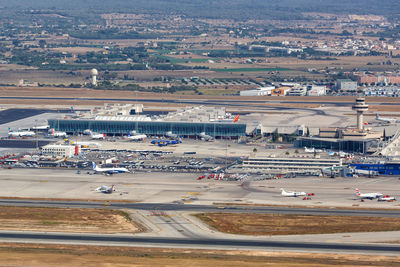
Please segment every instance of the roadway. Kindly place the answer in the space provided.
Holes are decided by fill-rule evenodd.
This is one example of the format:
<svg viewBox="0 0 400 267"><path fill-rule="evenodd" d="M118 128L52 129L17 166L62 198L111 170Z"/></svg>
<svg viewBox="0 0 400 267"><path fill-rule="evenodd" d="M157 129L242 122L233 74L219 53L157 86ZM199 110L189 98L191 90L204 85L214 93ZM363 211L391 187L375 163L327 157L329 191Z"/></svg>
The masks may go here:
<svg viewBox="0 0 400 267"><path fill-rule="evenodd" d="M114 245L137 246L177 247L182 247L186 248L191 247L199 248L232 249L255 249L282 250L336 252L380 253L397 255L400 251L400 245L355 244L345 243L347 244L314 242L295 242L259 240L249 240L237 238L233 239L217 238L188 238L156 237L141 237L129 235L106 235L92 234L50 233L27 232L7 231L0 231L0 239L7 242L35 242L40 241L44 243L61 243L66 244L70 243L89 244L93 245L100 244Z"/></svg>
<svg viewBox="0 0 400 267"><path fill-rule="evenodd" d="M170 211L174 211L179 212L183 211L188 212L231 212L240 213L279 214L292 214L315 215L348 216L388 217L400 217L400 210L393 210L349 209L317 208L292 207L241 205L208 205L186 204L162 203L138 203L103 201L69 201L31 200L9 199L0 199L0 206L16 206L39 207L77 208L103 208L139 210Z"/></svg>
<svg viewBox="0 0 400 267"><path fill-rule="evenodd" d="M59 233L22 231L0 231L0 241L5 242L12 242L66 244L101 245L160 247L213 249L239 249L293 251L351 253L360 253L396 255L400 252L400 244L382 244L388 241L396 241L400 232L374 233L323 234L317 235L273 236L245 236L221 233L210 228L194 217L189 215L193 212L226 212L292 214L326 215L363 216L382 217L380 216L400 217L400 210L357 210L345 209L311 208L226 205L227 206L206 205L159 203L134 203L95 201L63 201L8 199L0 199L0 206L58 207L81 208L122 209L130 213L132 218L148 230L134 235L106 234Z"/></svg>

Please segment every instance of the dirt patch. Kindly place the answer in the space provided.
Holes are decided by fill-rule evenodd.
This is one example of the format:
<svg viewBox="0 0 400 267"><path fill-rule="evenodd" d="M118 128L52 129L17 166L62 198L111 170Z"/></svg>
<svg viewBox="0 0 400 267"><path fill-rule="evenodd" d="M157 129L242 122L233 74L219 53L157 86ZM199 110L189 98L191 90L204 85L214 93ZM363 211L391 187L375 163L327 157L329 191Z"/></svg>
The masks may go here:
<svg viewBox="0 0 400 267"><path fill-rule="evenodd" d="M73 232L106 233L136 233L142 231L142 227L137 223L132 221L127 213L122 211L103 209L89 209L49 208L27 207L1 207L0 212L0 230L19 230L42 231Z"/></svg>
<svg viewBox="0 0 400 267"><path fill-rule="evenodd" d="M351 216L324 216L302 215L266 214L248 214L226 213L203 213L194 215L198 218L219 231L234 234L257 235L286 235L309 234L322 234L333 233L358 232L396 231L400 230L400 218L380 217L379 220L373 217Z"/></svg>
<svg viewBox="0 0 400 267"><path fill-rule="evenodd" d="M177 249L149 248L123 247L89 246L67 245L0 243L0 265L25 266L146 266L241 266L372 266L397 266L400 262L400 257L381 256L375 255L350 255L328 254L283 252L211 250Z"/></svg>

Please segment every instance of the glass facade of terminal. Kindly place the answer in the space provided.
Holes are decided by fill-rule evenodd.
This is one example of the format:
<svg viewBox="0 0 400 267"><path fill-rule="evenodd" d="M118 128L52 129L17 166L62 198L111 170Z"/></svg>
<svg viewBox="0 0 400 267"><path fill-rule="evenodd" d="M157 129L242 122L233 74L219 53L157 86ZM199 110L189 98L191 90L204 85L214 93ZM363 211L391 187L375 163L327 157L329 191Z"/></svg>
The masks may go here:
<svg viewBox="0 0 400 267"><path fill-rule="evenodd" d="M308 137L302 137L295 141L295 147L312 147L320 149L329 149L333 150L351 152L366 153L371 147L376 146L377 142L376 139L369 139L353 140L337 139L331 138L333 139L325 139Z"/></svg>
<svg viewBox="0 0 400 267"><path fill-rule="evenodd" d="M100 120L70 120L66 119L56 120L48 120L50 128L53 128L57 131L64 131L68 133L82 133L83 131L88 129L94 132L110 134L126 134L132 131L136 131L137 133L151 135L164 135L168 132L182 136L194 136L204 132L207 135L214 137L238 137L246 135L246 124L230 123L218 123L182 122L143 121L122 121Z"/></svg>

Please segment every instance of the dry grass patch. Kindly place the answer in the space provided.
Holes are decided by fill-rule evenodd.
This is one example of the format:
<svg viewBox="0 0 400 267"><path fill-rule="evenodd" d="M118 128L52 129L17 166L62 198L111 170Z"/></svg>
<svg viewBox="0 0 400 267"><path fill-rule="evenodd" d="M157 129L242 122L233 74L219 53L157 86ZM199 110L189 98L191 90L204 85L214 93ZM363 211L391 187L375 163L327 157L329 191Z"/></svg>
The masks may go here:
<svg viewBox="0 0 400 267"><path fill-rule="evenodd" d="M142 231L141 226L131 220L128 214L122 211L103 209L80 209L58 208L21 207L1 207L0 212L0 230L19 230L42 231L78 232L111 233L133 233Z"/></svg>
<svg viewBox="0 0 400 267"><path fill-rule="evenodd" d="M284 235L307 234L322 234L333 233L358 232L396 231L400 230L400 218L383 217L383 218L352 216L325 216L303 215L262 214L249 214L227 213L202 213L194 215L217 230L223 232L235 234L258 235Z"/></svg>
<svg viewBox="0 0 400 267"><path fill-rule="evenodd" d="M339 266L398 266L400 261L400 257L359 255L320 254L314 253L277 252L259 251L249 251L209 250L154 248L91 246L43 244L34 244L0 243L0 266L7 266L49 266L164 266L250 266Z"/></svg>

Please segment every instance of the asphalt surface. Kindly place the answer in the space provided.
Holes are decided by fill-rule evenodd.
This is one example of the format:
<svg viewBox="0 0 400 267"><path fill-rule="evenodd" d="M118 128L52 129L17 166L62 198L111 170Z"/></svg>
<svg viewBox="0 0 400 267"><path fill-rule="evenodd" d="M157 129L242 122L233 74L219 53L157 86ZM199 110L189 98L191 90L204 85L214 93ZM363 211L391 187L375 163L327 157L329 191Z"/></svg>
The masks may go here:
<svg viewBox="0 0 400 267"><path fill-rule="evenodd" d="M90 101L108 101L131 102L137 102L139 101L145 103L166 103L185 104L202 105L223 106L240 107L244 107L248 108L250 103L258 103L261 105L252 105L251 108L265 108L279 110L303 110L313 112L317 115L327 115L324 111L307 108L289 107L281 107L271 106L271 104L288 103L297 103L299 102L281 101L257 101L235 100L208 100L206 99L202 100L188 99L190 100L182 99L148 99L126 98L89 98L87 97L79 98L61 97L63 98L53 97L6 97L2 96L0 99L10 99L33 100L70 100L77 101L75 100ZM351 105L351 103L335 102L324 102L324 104L339 105L341 106L346 105ZM308 104L321 104L321 102L305 102Z"/></svg>
<svg viewBox="0 0 400 267"><path fill-rule="evenodd" d="M68 111L64 110L59 110L39 109L5 109L7 110L0 111L0 125L3 124L14 121L34 116L46 113L62 112L63 113Z"/></svg>
<svg viewBox="0 0 400 267"><path fill-rule="evenodd" d="M111 235L72 234L54 233L9 232L0 232L0 239L17 240L35 240L65 242L97 242L110 244L113 243L121 243L131 245L145 245L192 246L230 248L254 248L277 249L289 249L312 250L322 251L327 250L332 251L332 250L344 252L352 251L373 252L379 252L400 253L400 245L395 245L341 244L335 244L299 242L285 242L275 241L253 240L227 239L219 239L174 238L152 237L119 236Z"/></svg>
<svg viewBox="0 0 400 267"><path fill-rule="evenodd" d="M357 216L380 217L400 217L400 210L385 210L341 209L319 208L287 207L256 206L244 205L243 206L237 205L205 205L183 204L145 203L126 203L98 201L82 202L84 201L52 201L28 200L0 199L0 205L7 206L31 206L54 207L96 208L128 209L141 210L170 211L212 212L233 212L238 213L283 214L329 215L342 216Z"/></svg>

